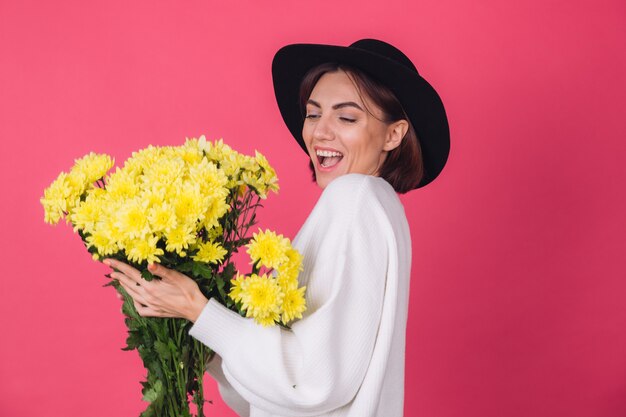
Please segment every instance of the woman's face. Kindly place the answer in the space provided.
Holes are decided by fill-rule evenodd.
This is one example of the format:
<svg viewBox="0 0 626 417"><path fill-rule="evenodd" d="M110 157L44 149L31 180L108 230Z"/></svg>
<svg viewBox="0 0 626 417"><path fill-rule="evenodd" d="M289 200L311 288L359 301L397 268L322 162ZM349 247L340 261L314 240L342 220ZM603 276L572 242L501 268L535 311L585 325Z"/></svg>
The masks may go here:
<svg viewBox="0 0 626 417"><path fill-rule="evenodd" d="M306 104L306 114L302 134L308 153L313 162L317 183L323 189L336 177L350 173L368 174L377 176L388 151L398 146L406 130L398 129L398 123L407 122L403 121L388 124L382 121L384 113L365 96L360 97L354 83L344 71L325 73L314 87Z"/></svg>

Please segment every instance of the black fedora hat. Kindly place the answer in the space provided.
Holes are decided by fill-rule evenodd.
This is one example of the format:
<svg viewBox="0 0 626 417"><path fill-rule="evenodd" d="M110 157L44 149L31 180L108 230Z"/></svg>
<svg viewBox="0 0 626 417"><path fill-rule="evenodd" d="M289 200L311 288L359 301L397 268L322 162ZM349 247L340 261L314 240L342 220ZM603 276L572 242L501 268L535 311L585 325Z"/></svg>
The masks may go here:
<svg viewBox="0 0 626 417"><path fill-rule="evenodd" d="M399 50L390 44L374 39L362 39L347 47L330 45L310 44L291 44L280 49L273 59L272 72L275 94L281 114L289 130L306 153L306 148L302 135L304 117L300 104L300 84L307 72L316 66L325 63L334 63L346 65L360 70L390 88L402 105L419 138L424 165L424 178L415 188L422 187L435 179L442 170L447 160L450 146L449 127L443 103L435 90L425 79L421 77L412 62Z"/></svg>

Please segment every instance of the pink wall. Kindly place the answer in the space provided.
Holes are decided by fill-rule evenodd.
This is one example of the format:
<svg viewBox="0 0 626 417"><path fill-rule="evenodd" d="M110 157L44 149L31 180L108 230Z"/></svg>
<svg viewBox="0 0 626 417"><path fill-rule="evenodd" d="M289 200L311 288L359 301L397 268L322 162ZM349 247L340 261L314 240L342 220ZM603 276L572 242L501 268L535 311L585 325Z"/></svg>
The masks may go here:
<svg viewBox="0 0 626 417"><path fill-rule="evenodd" d="M47 227L38 201L44 187L75 158L93 150L110 153L120 161L147 144L179 144L187 136L223 137L242 152L260 149L277 168L283 191L261 212L262 225L294 236L320 192L310 183L306 159L285 129L273 99L269 66L275 50L292 41L347 44L362 37L378 37L400 46L439 90L449 113L453 145L447 169L434 184L403 197L413 234L414 256L407 352L406 415L442 417L559 416L626 416L626 198L624 191L626 72L626 3L619 0L584 1L530 0L522 2L441 0L365 2L301 1L210 2L206 1L0 1L0 144L2 291L0 301L0 415L14 417L55 416L135 416L143 407L139 393L142 368L136 353L121 352L125 336L119 304L110 289L101 289L105 268L93 262L68 227ZM230 416L211 383L212 415Z"/></svg>

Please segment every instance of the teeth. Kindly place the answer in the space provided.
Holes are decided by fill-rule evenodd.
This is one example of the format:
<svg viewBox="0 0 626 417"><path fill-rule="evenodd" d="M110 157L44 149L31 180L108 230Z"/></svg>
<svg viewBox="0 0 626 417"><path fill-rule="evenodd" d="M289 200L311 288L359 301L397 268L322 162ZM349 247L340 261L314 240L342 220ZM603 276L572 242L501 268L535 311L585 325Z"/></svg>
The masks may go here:
<svg viewBox="0 0 626 417"><path fill-rule="evenodd" d="M329 157L342 156L342 154L338 152L332 151L321 150L317 150L316 153L318 156Z"/></svg>

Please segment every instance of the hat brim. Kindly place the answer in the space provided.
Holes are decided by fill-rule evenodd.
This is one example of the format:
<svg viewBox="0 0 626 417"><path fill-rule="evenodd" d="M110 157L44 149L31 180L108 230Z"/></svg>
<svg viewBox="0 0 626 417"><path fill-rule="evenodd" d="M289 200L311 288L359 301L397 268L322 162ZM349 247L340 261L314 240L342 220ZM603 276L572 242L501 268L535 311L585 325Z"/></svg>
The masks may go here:
<svg viewBox="0 0 626 417"><path fill-rule="evenodd" d="M416 132L420 143L424 165L424 177L416 188L426 185L434 180L442 170L447 160L450 147L449 127L443 103L434 88L416 72L384 56L359 48L328 45L308 44L292 44L282 48L276 53L272 65L272 74L275 93L280 112L289 130L306 153L306 148L302 135L304 116L301 111L299 95L301 81L309 70L318 65L330 62L347 65L362 70L389 88L396 96L402 105Z"/></svg>

